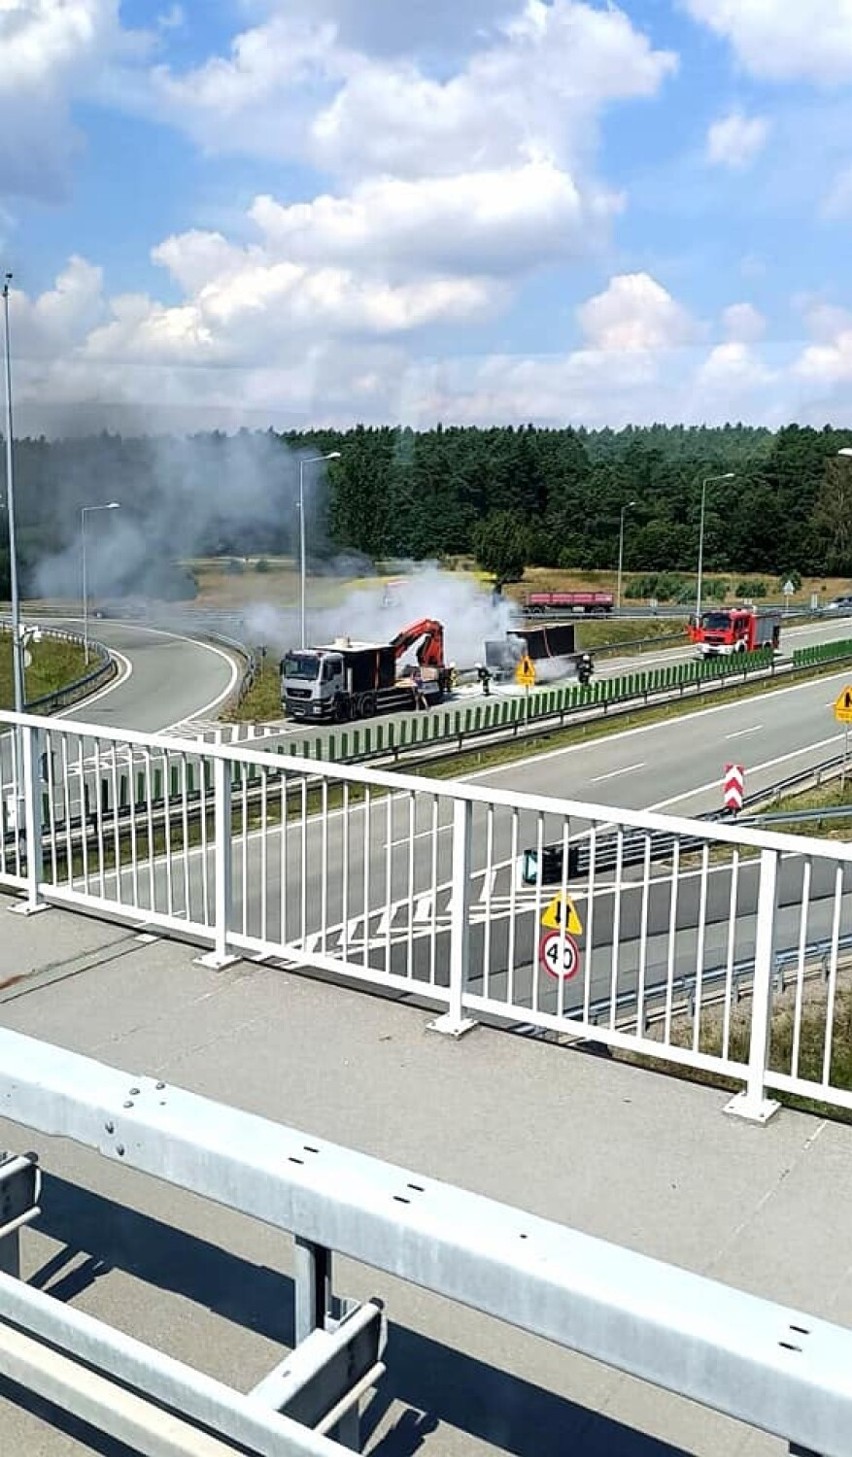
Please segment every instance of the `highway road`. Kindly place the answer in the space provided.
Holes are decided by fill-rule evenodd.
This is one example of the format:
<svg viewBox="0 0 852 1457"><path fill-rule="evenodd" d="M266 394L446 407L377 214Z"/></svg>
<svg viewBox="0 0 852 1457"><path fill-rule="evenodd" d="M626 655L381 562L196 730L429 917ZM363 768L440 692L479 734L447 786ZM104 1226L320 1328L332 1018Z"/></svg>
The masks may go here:
<svg viewBox="0 0 852 1457"><path fill-rule="evenodd" d="M628 672L640 672L695 658L694 648L689 645L679 648L658 648L638 655L599 658L595 675L600 678L613 678ZM795 649L831 641L852 639L852 619L834 619L819 623L783 629L783 650L778 661L789 659ZM339 726L324 726L305 722L281 722L280 738L323 738L332 733L340 733ZM463 688L450 703L451 707L462 707L485 700L478 686L470 685ZM510 680L492 684L493 699L522 694L523 690ZM403 714L378 715L369 721L371 726L399 723ZM547 665L539 664L539 686L548 686ZM554 686L564 684L568 680L564 677L551 680Z"/></svg>
<svg viewBox="0 0 852 1457"><path fill-rule="evenodd" d="M219 646L193 639L182 634L114 621L98 620L91 625L91 633L116 656L120 674L110 685L58 716L95 722L113 730L130 729L154 733L172 730L190 718L213 716L237 683L239 670L233 657ZM80 632L80 619L57 619L43 624Z"/></svg>
<svg viewBox="0 0 852 1457"><path fill-rule="evenodd" d="M302 781L294 775L285 831L278 815L280 785L268 786L266 830L248 818L234 836L234 906L230 925L237 944L250 953L294 952L314 964L354 966L411 984L446 986L453 912L451 803L434 796L426 779L411 794L377 797L301 819ZM583 876L570 886L583 922L584 977L566 988L536 970L541 914L555 888L520 885L516 868L522 849L563 840L563 813L489 811L477 805L473 822L471 900L471 990L533 1010L569 1011L647 990L670 976L724 971L730 945L737 963L754 954L757 879L754 866L742 862L734 885L730 863L712 864L703 896L699 858L655 865L646 883L642 868L597 871L593 885ZM785 686L757 698L700 709L685 722L673 719L469 776L479 785L601 805L600 822L609 823L608 807L655 808L688 815L720 806L722 766L731 758L745 764L747 788L755 789L836 751L843 738L830 709L848 674L839 672L809 683ZM101 874L94 858L88 892L144 913L154 910L183 922L210 925L215 898L213 850L201 844L152 863L125 848L122 874ZM837 912L847 921L851 877L823 864L817 866L802 914L802 861L783 867L776 924L776 948L795 948L803 931L808 945L829 939ZM567 824L571 837L588 835L590 816L577 814ZM108 848L112 826L107 815L102 828Z"/></svg>
<svg viewBox="0 0 852 1457"><path fill-rule="evenodd" d="M440 985L445 981L453 911L451 873L451 804L432 795L423 779L417 792L331 810L328 817L290 818L283 833L273 813L264 832L249 820L234 841L234 909L230 927L244 950L258 953L287 947L320 964L347 962L384 975ZM668 810L685 816L720 807L723 766L731 760L745 765L747 790L762 788L798 768L836 753L843 737L830 708L850 674L841 670L809 683L788 684L751 699L718 703L690 714L535 756L469 777L481 787L524 791L555 799L570 799L607 808ZM716 968L724 963L734 900L737 960L753 951L756 877L746 868L734 895L729 865L713 866L703 912L694 862L674 874L670 866L655 867L644 907L641 871L627 871L617 884L608 872L571 887L584 921L586 979L569 989L564 1008L635 989L637 979L658 980L672 968ZM535 972L542 911L552 891L519 884L516 863L523 848L562 840L563 814L489 814L477 806L473 825L471 901L471 983L493 997L541 1008L556 1007L560 987ZM176 921L210 924L215 897L212 850L203 845L173 852L170 874L163 856L153 864L124 849L120 875L92 866L87 889L107 901L119 899L128 910L164 913ZM831 871L815 879L805 924L808 944L831 934L835 888ZM801 868L784 872L776 945L793 946L800 932ZM164 652L176 673L186 671L186 653L199 646L168 642L150 653L145 670L160 671ZM146 705L146 672L138 672L136 691L144 700L118 702L119 715L148 706L161 727L171 691ZM108 623L109 635L137 648L142 630ZM568 828L572 837L588 834L589 816L574 816ZM291 812L301 804L298 779L289 798ZM101 829L108 846L113 827L107 815ZM173 763L179 777L185 759L176 748ZM267 809L275 806L279 789L270 785Z"/></svg>

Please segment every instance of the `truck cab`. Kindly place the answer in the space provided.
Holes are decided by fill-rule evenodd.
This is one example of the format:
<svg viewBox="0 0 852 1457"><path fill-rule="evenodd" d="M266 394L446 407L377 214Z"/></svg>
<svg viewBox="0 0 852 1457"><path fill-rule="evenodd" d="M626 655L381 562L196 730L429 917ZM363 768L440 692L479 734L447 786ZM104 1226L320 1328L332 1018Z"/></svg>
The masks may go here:
<svg viewBox="0 0 852 1457"><path fill-rule="evenodd" d="M281 704L293 718L315 719L319 721L340 717L339 700L348 693L343 653L318 649L301 649L288 652L281 662Z"/></svg>

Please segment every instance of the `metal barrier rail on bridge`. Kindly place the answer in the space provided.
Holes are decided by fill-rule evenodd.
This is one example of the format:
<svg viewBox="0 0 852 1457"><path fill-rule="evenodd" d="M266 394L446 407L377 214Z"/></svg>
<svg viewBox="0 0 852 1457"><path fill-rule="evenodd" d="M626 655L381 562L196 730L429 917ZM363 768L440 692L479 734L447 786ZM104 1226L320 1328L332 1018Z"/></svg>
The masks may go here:
<svg viewBox="0 0 852 1457"><path fill-rule="evenodd" d="M14 1032L0 1030L0 1114L31 1129L75 1140L113 1160L291 1233L296 1239L296 1352L245 1396L7 1275L0 1275L0 1369L154 1457L224 1457L238 1449L270 1457L331 1457L339 1449L322 1434L382 1373L375 1307L362 1306L357 1334L374 1332L342 1377L344 1395L328 1410L329 1347L345 1339L347 1322L332 1313L332 1259L334 1251L691 1399L823 1457L849 1457L852 1428L852 1332L490 1199L453 1187L144 1076L136 1076ZM285 1415L300 1352L304 1426ZM306 1410L327 1409L322 1421L305 1418L305 1385L312 1394ZM351 1428L343 1439L358 1451L357 1432ZM330 1322L332 1339L315 1351Z"/></svg>
<svg viewBox="0 0 852 1457"><path fill-rule="evenodd" d="M752 828L669 817L296 759L239 745L207 745L0 713L13 732L3 737L0 770L8 833L0 839L0 884L21 894L23 911L54 902L165 930L205 945L214 966L250 954L408 995L440 1011L435 1027L458 1036L478 1019L528 1026L724 1077L743 1089L729 1107L747 1118L764 1119L774 1111L776 1089L852 1108L847 1049L840 1038L850 995L845 931L850 913L852 846ZM570 879L567 853L559 885L522 884L522 849L555 844L582 850L580 873ZM811 977L813 945L825 945L824 978ZM781 987L773 972L777 957L796 954ZM679 1008L686 978L691 988L692 1017ZM135 786L129 804L119 804L122 777ZM666 861L653 858L661 835L670 847Z"/></svg>

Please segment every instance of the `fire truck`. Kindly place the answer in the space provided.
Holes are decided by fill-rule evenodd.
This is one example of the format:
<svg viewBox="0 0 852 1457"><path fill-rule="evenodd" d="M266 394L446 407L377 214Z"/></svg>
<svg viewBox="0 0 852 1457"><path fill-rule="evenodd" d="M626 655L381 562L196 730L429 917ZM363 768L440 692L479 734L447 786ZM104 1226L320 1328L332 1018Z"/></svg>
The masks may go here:
<svg viewBox="0 0 852 1457"><path fill-rule="evenodd" d="M440 704L449 685L449 670L444 661L444 625L431 619L422 619L401 630L388 644L356 642L345 636L328 645L288 652L280 663L281 702L288 716L296 720L345 722L350 719L369 718L380 712L391 712ZM415 661L406 665L400 662L411 650Z"/></svg>
<svg viewBox="0 0 852 1457"><path fill-rule="evenodd" d="M725 656L764 649L779 651L782 614L779 609L719 608L702 612L699 621L694 616L689 622L687 631L700 656Z"/></svg>

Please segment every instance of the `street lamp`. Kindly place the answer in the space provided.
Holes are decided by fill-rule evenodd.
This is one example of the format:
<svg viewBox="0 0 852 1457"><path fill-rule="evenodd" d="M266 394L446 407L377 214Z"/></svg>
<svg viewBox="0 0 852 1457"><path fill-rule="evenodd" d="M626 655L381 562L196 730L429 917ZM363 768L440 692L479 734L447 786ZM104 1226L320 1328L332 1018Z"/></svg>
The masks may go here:
<svg viewBox="0 0 852 1457"><path fill-rule="evenodd" d="M716 482L735 478L735 472L727 472L722 474L704 479L702 485L699 538L699 548L696 599L696 627L700 626L703 580L703 561L706 497L707 486Z"/></svg>
<svg viewBox="0 0 852 1457"><path fill-rule="evenodd" d="M106 504L81 508L82 592L84 643L84 662L88 667L89 659L88 606L87 556L86 551L86 516L95 512L119 509L120 503L114 501Z"/></svg>
<svg viewBox="0 0 852 1457"><path fill-rule="evenodd" d="M25 702L23 646L20 618L20 603L17 564L17 545L15 517L11 365L9 314L9 290L12 274L7 271L3 291L5 330L5 383L6 407L5 450L11 597L14 706L16 713L23 712Z"/></svg>
<svg viewBox="0 0 852 1457"><path fill-rule="evenodd" d="M621 607L622 591L622 578L625 524L625 513L636 505L636 501L630 501L621 507L619 546L617 583L617 597L616 606L619 611Z"/></svg>
<svg viewBox="0 0 852 1457"><path fill-rule="evenodd" d="M306 646L306 541L304 487L304 466L341 458L341 452L333 451L326 454L300 459L299 478L300 554L300 645L303 650Z"/></svg>

